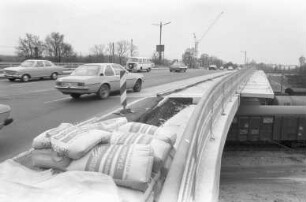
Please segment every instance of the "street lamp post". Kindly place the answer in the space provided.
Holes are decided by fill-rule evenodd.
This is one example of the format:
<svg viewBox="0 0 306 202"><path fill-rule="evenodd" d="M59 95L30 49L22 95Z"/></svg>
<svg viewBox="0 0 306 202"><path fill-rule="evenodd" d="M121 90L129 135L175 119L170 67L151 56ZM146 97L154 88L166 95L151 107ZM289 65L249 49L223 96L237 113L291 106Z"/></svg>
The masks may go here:
<svg viewBox="0 0 306 202"><path fill-rule="evenodd" d="M165 50L162 50L161 46L162 46L161 42L162 38L162 27L171 23L171 22L164 23L160 22L158 25L157 23L152 25L159 26L160 28L160 34L159 45L159 49L157 50L159 53L159 60L161 64L162 55L162 52Z"/></svg>

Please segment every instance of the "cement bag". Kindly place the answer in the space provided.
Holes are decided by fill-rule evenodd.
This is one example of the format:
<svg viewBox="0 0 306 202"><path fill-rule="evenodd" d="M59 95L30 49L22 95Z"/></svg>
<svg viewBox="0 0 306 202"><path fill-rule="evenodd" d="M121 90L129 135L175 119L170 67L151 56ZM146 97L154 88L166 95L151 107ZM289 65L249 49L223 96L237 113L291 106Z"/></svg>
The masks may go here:
<svg viewBox="0 0 306 202"><path fill-rule="evenodd" d="M96 120L95 122L90 123L82 125L81 128L92 129L104 130L113 131L118 129L118 127L127 123L127 119L125 117L121 117L119 118L115 118L107 120L101 121Z"/></svg>
<svg viewBox="0 0 306 202"><path fill-rule="evenodd" d="M115 181L117 185L131 188L143 191L147 188L147 183L149 182L152 171L153 161L154 156L153 151L150 145L109 145L101 144L93 149L81 159L72 161L70 165L67 168L67 170L79 170L99 172L112 176Z"/></svg>
<svg viewBox="0 0 306 202"><path fill-rule="evenodd" d="M68 123L61 123L58 127L50 129L42 133L33 139L32 146L35 149L44 149L51 148L51 142L49 137L50 137L55 134L72 126L73 126L72 124Z"/></svg>
<svg viewBox="0 0 306 202"><path fill-rule="evenodd" d="M69 172L64 172L53 176L50 179L37 183L30 184L22 182L7 180L0 181L0 201L7 202L55 202L96 202L105 201L118 202L122 201L118 193L118 189L111 177L100 173L74 171Z"/></svg>
<svg viewBox="0 0 306 202"><path fill-rule="evenodd" d="M151 145L154 153L154 162L153 171L157 173L165 161L171 149L171 145L163 141L158 139L153 136L136 133L130 133L130 134L117 131L112 133L112 135L110 139L110 144L125 144L123 145L132 144L140 144Z"/></svg>
<svg viewBox="0 0 306 202"><path fill-rule="evenodd" d="M110 138L111 133L106 131L100 130L96 130L92 129L92 130L83 129L78 127L74 127L73 129L67 130L62 132L55 135L50 138L51 140L52 147L59 155L68 157L74 159L78 159L82 157L90 150L95 146L100 143L108 143Z"/></svg>
<svg viewBox="0 0 306 202"><path fill-rule="evenodd" d="M29 184L36 184L43 181L50 179L53 175L51 169L42 171L36 171L26 167L17 162L13 160L10 159L0 163L0 181L8 180L16 182L24 183ZM0 190L2 190L2 186L0 186L1 188ZM4 201L2 200L0 200L0 201Z"/></svg>
<svg viewBox="0 0 306 202"><path fill-rule="evenodd" d="M59 170L65 171L67 166L70 164L71 160L70 158L63 156L59 156L57 152L56 152L51 149L42 149L40 150L34 150L31 152L32 156L32 162L33 166L41 168L51 168Z"/></svg>
<svg viewBox="0 0 306 202"><path fill-rule="evenodd" d="M167 129L168 128L163 128L152 125L136 122L128 122L128 123L123 125L118 128L119 131L131 133L138 133L155 136L155 137L160 139L172 145L174 145L177 136L175 131Z"/></svg>

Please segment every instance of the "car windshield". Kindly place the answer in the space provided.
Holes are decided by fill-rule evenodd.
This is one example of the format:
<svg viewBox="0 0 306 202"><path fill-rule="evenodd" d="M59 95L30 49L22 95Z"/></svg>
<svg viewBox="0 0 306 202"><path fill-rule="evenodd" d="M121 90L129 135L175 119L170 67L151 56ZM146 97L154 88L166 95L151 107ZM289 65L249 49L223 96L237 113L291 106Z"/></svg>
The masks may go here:
<svg viewBox="0 0 306 202"><path fill-rule="evenodd" d="M35 65L35 61L25 61L23 62L22 62L20 66L23 67L33 67Z"/></svg>
<svg viewBox="0 0 306 202"><path fill-rule="evenodd" d="M140 60L137 58L129 58L128 62L138 62Z"/></svg>
<svg viewBox="0 0 306 202"><path fill-rule="evenodd" d="M98 75L100 68L100 66L88 65L84 65L82 66L81 66L74 70L71 74L71 75L78 76L94 76Z"/></svg>

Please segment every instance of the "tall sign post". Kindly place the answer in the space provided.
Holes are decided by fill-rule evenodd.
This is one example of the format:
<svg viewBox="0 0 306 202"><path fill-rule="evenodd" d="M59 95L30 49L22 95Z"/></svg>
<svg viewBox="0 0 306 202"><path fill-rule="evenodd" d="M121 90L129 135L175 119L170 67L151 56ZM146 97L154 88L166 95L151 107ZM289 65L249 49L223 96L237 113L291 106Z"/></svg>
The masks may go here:
<svg viewBox="0 0 306 202"><path fill-rule="evenodd" d="M160 34L159 41L159 45L156 46L156 50L159 54L159 61L161 64L162 56L162 55L164 51L164 45L161 44L162 40L162 27L171 23L171 22L164 23L160 22L159 24L154 24L152 25L159 26L160 28Z"/></svg>

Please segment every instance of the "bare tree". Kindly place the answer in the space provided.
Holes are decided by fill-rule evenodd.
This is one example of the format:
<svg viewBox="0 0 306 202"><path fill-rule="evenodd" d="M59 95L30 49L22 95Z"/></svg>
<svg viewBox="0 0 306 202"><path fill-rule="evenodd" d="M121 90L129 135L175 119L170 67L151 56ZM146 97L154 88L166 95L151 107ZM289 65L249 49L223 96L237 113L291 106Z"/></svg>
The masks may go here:
<svg viewBox="0 0 306 202"><path fill-rule="evenodd" d="M41 57L45 49L44 43L38 38L40 37L32 34L26 33L26 36L23 38L19 38L18 45L16 49L18 55L26 58Z"/></svg>
<svg viewBox="0 0 306 202"><path fill-rule="evenodd" d="M64 57L68 57L74 55L74 53L71 45L67 43L64 42L64 35L57 32L54 32L52 33L46 37L46 45L47 51L49 56L53 57L58 58L58 62L61 62L61 58Z"/></svg>
<svg viewBox="0 0 306 202"><path fill-rule="evenodd" d="M115 44L113 42L109 42L107 46L106 51L108 53L109 57L109 63L110 61L113 62L114 60L115 48Z"/></svg>
<svg viewBox="0 0 306 202"><path fill-rule="evenodd" d="M122 64L122 59L125 55L126 57L126 55L130 48L130 46L129 42L125 40L120 40L122 41L119 41L115 44L117 45L116 47L116 51L118 55L119 59L119 63Z"/></svg>
<svg viewBox="0 0 306 202"><path fill-rule="evenodd" d="M98 56L103 55L105 55L106 51L107 51L105 45L103 44L97 44L99 45L94 45L90 50L90 52L94 55Z"/></svg>

